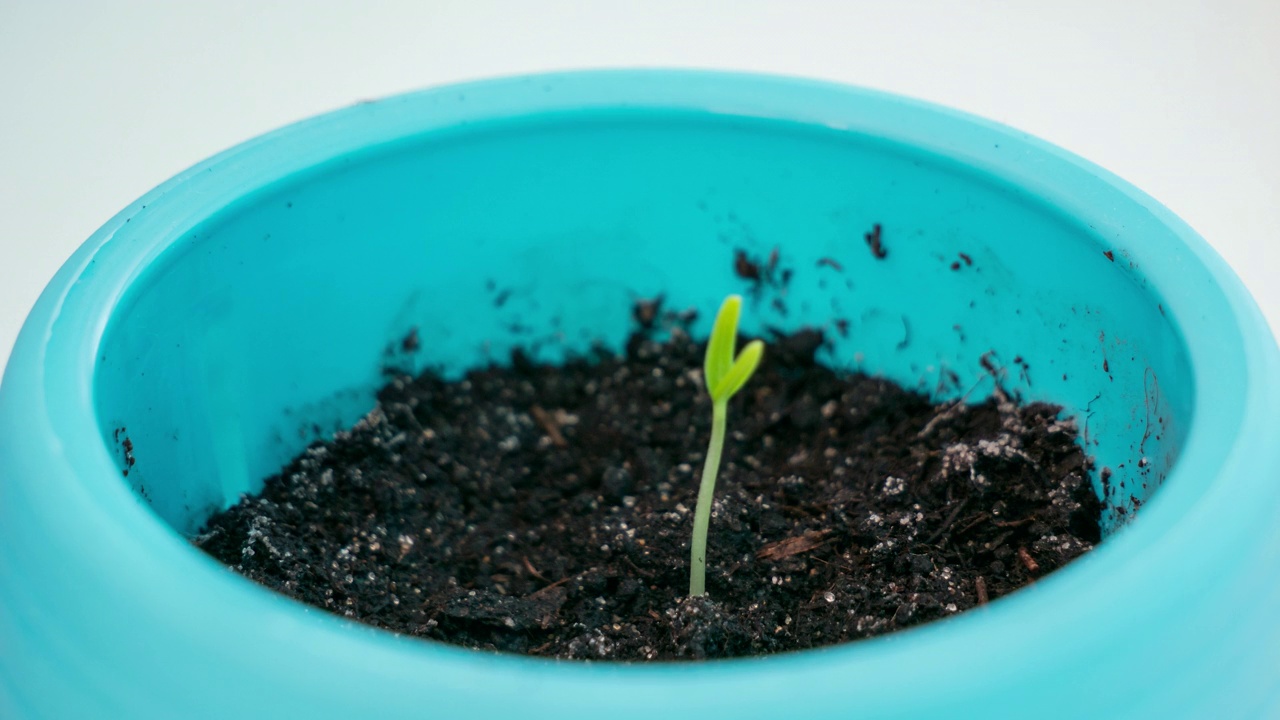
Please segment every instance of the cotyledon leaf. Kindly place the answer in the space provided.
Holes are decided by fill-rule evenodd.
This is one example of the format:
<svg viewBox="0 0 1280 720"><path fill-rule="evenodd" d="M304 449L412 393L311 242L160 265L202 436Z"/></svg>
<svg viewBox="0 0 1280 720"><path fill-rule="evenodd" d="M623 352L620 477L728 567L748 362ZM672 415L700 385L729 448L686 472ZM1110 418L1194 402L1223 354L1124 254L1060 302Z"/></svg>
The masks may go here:
<svg viewBox="0 0 1280 720"><path fill-rule="evenodd" d="M730 369L733 363L738 323L741 310L742 297L738 295L729 295L723 302L716 316L708 343L704 365L704 380L709 392L718 386Z"/></svg>
<svg viewBox="0 0 1280 720"><path fill-rule="evenodd" d="M714 400L727 400L737 393L750 378L757 368L762 358L764 347L763 341L753 340L745 346L743 350L733 362L729 370L720 380L711 395Z"/></svg>

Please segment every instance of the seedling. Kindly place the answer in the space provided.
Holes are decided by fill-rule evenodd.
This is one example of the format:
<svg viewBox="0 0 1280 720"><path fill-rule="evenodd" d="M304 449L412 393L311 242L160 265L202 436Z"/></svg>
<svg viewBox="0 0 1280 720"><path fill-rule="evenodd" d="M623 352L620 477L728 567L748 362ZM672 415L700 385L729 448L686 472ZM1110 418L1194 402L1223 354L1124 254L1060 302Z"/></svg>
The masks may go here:
<svg viewBox="0 0 1280 720"><path fill-rule="evenodd" d="M764 346L761 340L753 340L735 357L737 328L743 299L737 295L730 295L723 302L717 314L708 343L704 363L704 382L712 402L712 431L701 479L695 514L691 548L690 597L706 595L705 582L706 540L716 480L724 442L728 400L740 390L756 370L762 357Z"/></svg>

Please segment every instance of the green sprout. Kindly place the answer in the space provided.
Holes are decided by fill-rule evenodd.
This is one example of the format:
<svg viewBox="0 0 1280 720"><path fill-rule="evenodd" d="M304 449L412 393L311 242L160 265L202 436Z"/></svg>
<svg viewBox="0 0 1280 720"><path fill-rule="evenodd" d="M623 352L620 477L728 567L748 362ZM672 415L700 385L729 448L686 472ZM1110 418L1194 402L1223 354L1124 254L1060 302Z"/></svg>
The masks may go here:
<svg viewBox="0 0 1280 720"><path fill-rule="evenodd" d="M737 328L743 299L737 295L730 295L723 302L716 317L707 347L704 364L704 381L713 406L711 437L703 469L694 519L694 526L691 548L690 597L706 595L705 582L706 541L714 490L724 442L728 400L741 389L758 367L763 354L764 344L759 340L750 341L735 359Z"/></svg>

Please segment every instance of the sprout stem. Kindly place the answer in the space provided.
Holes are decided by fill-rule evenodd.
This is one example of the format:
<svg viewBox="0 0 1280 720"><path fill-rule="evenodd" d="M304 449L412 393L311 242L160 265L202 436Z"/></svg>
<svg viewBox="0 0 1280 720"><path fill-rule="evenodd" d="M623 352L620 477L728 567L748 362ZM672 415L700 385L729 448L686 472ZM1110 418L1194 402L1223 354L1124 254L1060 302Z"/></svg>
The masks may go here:
<svg viewBox="0 0 1280 720"><path fill-rule="evenodd" d="M712 431L701 479L694 519L694 525L691 547L690 596L697 597L705 594L705 580L706 543L715 487L724 441L727 411L727 399L713 401Z"/></svg>

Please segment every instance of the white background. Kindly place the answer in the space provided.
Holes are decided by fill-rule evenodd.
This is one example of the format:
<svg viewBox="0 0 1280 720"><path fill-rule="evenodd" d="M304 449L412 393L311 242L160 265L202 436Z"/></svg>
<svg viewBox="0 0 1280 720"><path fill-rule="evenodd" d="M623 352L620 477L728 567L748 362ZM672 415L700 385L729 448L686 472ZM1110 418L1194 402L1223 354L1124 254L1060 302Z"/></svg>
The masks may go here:
<svg viewBox="0 0 1280 720"><path fill-rule="evenodd" d="M520 72L606 66L684 66L769 71L850 82L933 100L1018 127L1091 159L1150 192L1197 228L1236 267L1276 328L1280 324L1280 120L1280 1L1024 0L1020 2L661 0L602 2L467 0L266 2L242 0L182 2L0 0L0 363L6 360L23 318L57 268L98 226L146 190L217 151L280 125L364 99L447 82Z"/></svg>

